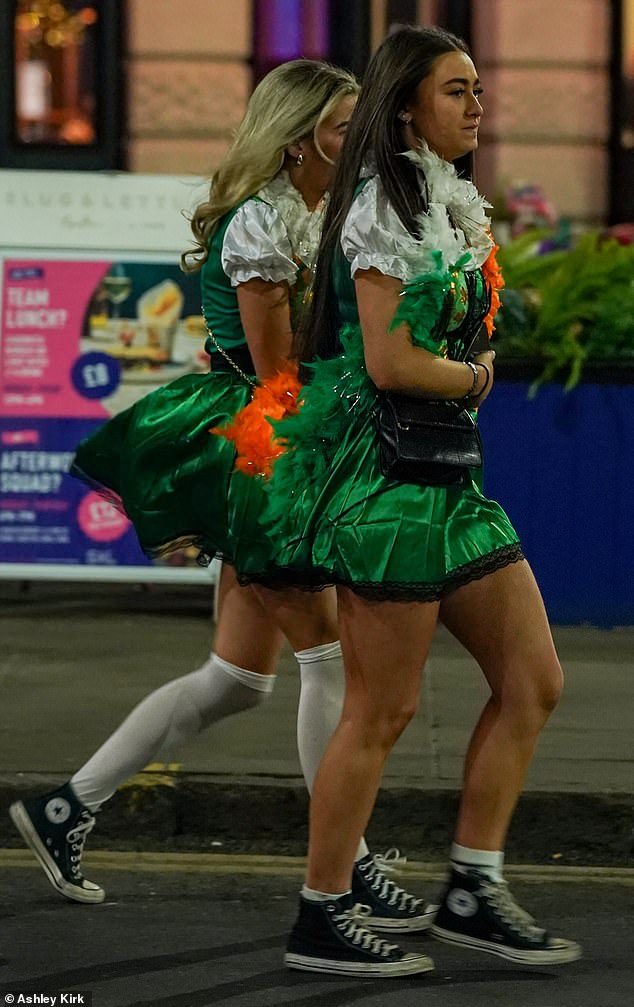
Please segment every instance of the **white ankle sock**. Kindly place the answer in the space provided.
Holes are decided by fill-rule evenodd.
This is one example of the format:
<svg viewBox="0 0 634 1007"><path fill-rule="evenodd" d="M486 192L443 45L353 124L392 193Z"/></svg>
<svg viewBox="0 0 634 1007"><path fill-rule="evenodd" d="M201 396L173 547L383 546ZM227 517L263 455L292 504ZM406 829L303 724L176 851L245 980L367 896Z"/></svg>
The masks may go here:
<svg viewBox="0 0 634 1007"><path fill-rule="evenodd" d="M503 877L504 851L496 851L481 850L464 847L454 842L452 845L450 854L451 864L458 873L465 873L469 869L476 869L494 881L501 881Z"/></svg>
<svg viewBox="0 0 634 1007"><path fill-rule="evenodd" d="M294 653L300 668L300 693L297 724L297 743L300 762L307 787L310 793L319 764L329 741L339 721L342 709L345 685L341 647L339 641L329 643ZM366 840L362 838L354 859L359 860L369 853Z"/></svg>
<svg viewBox="0 0 634 1007"><path fill-rule="evenodd" d="M70 782L80 802L93 811L112 796L118 786L153 761L163 759L208 726L233 714L252 708L264 700L273 690L276 676L258 674L238 667L212 654L201 668L189 674L165 684L141 701L111 736L73 777Z"/></svg>
<svg viewBox="0 0 634 1007"><path fill-rule="evenodd" d="M301 891L302 897L308 901L315 902L324 902L339 899L348 894L350 894L350 890L345 892L336 894L326 893L311 889L304 885L303 884Z"/></svg>

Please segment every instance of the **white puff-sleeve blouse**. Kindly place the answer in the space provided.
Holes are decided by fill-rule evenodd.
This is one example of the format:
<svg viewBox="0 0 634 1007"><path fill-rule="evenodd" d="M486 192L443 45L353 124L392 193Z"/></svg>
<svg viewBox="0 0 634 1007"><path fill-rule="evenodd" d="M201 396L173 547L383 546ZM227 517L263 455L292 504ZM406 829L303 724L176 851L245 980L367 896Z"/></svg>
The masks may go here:
<svg viewBox="0 0 634 1007"><path fill-rule="evenodd" d="M222 267L234 287L253 278L258 278L276 283L286 281L291 285L296 281L297 266L292 257L293 253L286 226L277 209L270 204L258 199L249 199L238 208L225 232L221 255Z"/></svg>
<svg viewBox="0 0 634 1007"><path fill-rule="evenodd" d="M374 267L383 274L395 277L405 282L412 275L411 258L416 255L418 243L405 227L385 194L378 175L370 178L352 204L343 227L340 240L342 249L351 266L351 273L353 277L357 271Z"/></svg>

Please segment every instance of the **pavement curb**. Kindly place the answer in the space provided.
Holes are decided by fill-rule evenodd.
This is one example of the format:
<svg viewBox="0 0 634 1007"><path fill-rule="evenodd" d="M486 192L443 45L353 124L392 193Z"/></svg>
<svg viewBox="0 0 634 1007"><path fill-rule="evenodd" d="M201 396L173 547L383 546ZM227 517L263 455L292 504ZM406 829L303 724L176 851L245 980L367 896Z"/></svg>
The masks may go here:
<svg viewBox="0 0 634 1007"><path fill-rule="evenodd" d="M91 850L170 854L249 855L303 857L307 847L308 796L298 779L254 782L238 778L217 780L174 774L159 785L133 781L117 792L98 815L95 829L88 841L88 856ZM634 797L629 794L592 794L525 792L514 815L507 845L507 863L542 865L551 871L554 867L634 868ZM406 854L411 862L444 863L452 836L459 795L454 791L426 791L410 788L381 789L366 836L373 850L397 847ZM7 824L0 840L4 848L22 848L22 841L5 816L13 800L45 792L62 780L30 775L16 779L0 778L0 820Z"/></svg>
<svg viewBox="0 0 634 1007"><path fill-rule="evenodd" d="M82 862L89 870L114 870L150 873L174 873L228 875L239 874L254 876L304 876L306 858L257 855L216 854L119 852L92 851L86 854ZM570 867L506 864L505 877L532 883L579 883L608 884L617 883L626 887L634 887L634 868ZM442 881L446 872L446 863L406 861L398 870L401 879ZM19 869L39 868L33 856L26 850L0 849L0 869L12 868Z"/></svg>

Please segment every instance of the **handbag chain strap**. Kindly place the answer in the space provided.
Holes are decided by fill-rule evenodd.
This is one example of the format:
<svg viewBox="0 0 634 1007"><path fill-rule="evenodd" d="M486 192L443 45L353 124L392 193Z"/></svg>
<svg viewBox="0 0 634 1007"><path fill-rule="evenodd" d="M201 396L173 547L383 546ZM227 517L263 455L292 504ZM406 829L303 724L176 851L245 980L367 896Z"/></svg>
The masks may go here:
<svg viewBox="0 0 634 1007"><path fill-rule="evenodd" d="M208 336L216 350L231 366L246 383L252 388L257 388L256 382L241 369L220 344L209 327L206 320L203 308L200 308Z"/></svg>

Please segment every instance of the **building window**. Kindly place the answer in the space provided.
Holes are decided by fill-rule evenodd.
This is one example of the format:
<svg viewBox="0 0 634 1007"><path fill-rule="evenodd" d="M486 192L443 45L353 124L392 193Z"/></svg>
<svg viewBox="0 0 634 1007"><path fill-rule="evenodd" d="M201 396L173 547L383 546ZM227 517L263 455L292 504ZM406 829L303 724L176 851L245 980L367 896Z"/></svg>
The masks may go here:
<svg viewBox="0 0 634 1007"><path fill-rule="evenodd" d="M437 25L446 29L461 37L470 45L471 27L471 0L386 0L384 7L385 30L389 31L399 24Z"/></svg>
<svg viewBox="0 0 634 1007"><path fill-rule="evenodd" d="M388 32L400 24L438 24L470 41L471 0L346 0L345 4L338 0L254 0L254 76L256 84L270 70L282 62L302 56L328 59L362 76L372 51L378 46Z"/></svg>
<svg viewBox="0 0 634 1007"><path fill-rule="evenodd" d="M634 222L634 7L634 0L617 0L613 4L612 36L613 40L612 75L612 116L610 190L610 222L614 224L624 222Z"/></svg>
<svg viewBox="0 0 634 1007"><path fill-rule="evenodd" d="M6 167L63 168L123 168L121 152L123 127L121 83L122 37L122 4L114 0L9 0L0 17L0 45L3 64L12 67L13 71L0 99L0 165Z"/></svg>
<svg viewBox="0 0 634 1007"><path fill-rule="evenodd" d="M370 52L371 0L346 0L345 5L339 0L254 0L254 76L256 84L270 70L284 61L300 57L325 58L360 75L365 68Z"/></svg>
<svg viewBox="0 0 634 1007"><path fill-rule="evenodd" d="M272 69L282 63L299 57L322 58L329 56L329 0L255 0L254 9L254 75L256 83Z"/></svg>
<svg viewBox="0 0 634 1007"><path fill-rule="evenodd" d="M98 50L99 15L96 7L81 0L68 0L64 3L46 0L19 0L15 16L15 39L14 118L18 143L24 144L67 145L93 145L96 139L96 61Z"/></svg>

